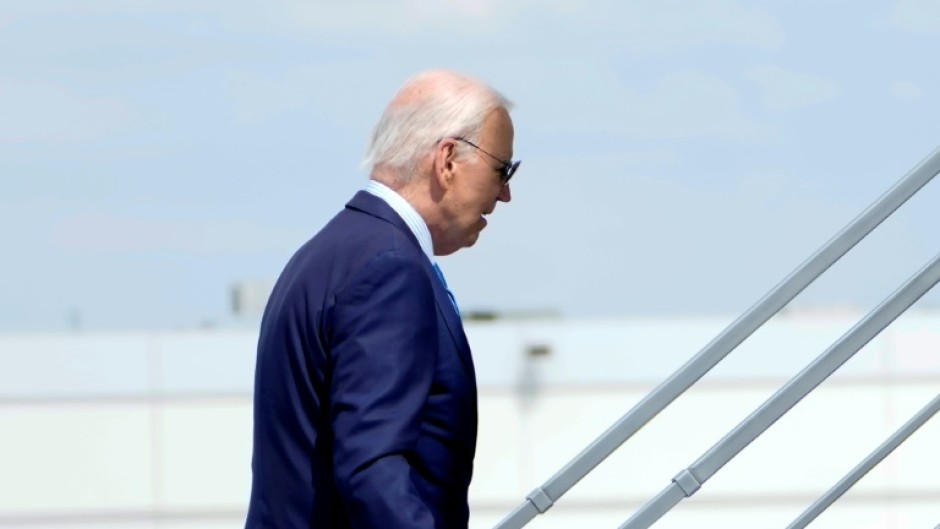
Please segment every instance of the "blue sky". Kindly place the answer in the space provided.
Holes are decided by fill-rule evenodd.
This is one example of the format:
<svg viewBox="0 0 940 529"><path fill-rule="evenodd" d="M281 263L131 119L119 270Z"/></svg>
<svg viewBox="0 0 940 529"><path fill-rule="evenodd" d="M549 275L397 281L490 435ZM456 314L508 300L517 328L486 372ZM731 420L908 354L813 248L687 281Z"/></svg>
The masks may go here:
<svg viewBox="0 0 940 529"><path fill-rule="evenodd" d="M513 201L498 208L478 245L441 261L463 309L554 310L573 317L741 313L940 144L940 3L928 1L873 2L599 1L215 1L35 1L0 5L0 235L5 255L0 270L0 331L66 329L74 312L88 329L148 329L189 327L228 319L228 287L237 280L274 280L291 253L344 205L368 176L359 165L370 130L389 98L408 77L426 68L447 67L490 81L516 103L516 155L524 162L513 182ZM866 311L938 251L940 184L934 181L794 304L799 307L851 307ZM938 307L940 296L933 292L921 304Z"/></svg>

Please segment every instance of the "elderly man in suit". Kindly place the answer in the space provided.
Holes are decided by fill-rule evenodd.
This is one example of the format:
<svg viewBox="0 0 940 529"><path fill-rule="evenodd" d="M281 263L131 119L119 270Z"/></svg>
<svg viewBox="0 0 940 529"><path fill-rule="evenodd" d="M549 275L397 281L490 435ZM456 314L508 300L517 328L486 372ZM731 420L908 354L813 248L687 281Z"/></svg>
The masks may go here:
<svg viewBox="0 0 940 529"><path fill-rule="evenodd" d="M510 202L509 181L520 163L512 161L513 133L509 101L482 82L453 72L433 70L410 79L392 100L377 125L367 155L372 178L323 229L297 251L283 271L271 295L261 325L255 378L253 480L246 529L356 528L361 529L460 529L468 526L467 492L471 477L477 430L477 395L473 361L455 301L434 259L474 244L498 202Z"/></svg>

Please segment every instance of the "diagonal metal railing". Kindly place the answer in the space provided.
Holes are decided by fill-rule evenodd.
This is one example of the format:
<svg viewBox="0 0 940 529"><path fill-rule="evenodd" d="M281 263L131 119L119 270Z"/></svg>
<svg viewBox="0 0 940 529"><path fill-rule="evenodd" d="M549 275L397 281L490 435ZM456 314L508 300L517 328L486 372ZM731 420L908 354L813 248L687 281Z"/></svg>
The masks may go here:
<svg viewBox="0 0 940 529"><path fill-rule="evenodd" d="M741 343L779 311L940 172L940 148L933 152L798 267L673 374L658 386L577 456L541 486L532 491L519 506L505 517L494 529L520 529L538 515L545 512L571 488L665 408L707 373Z"/></svg>
<svg viewBox="0 0 940 529"><path fill-rule="evenodd" d="M881 445L810 506L785 529L800 529L804 528L844 494L872 469L900 445L940 410L940 393L936 396Z"/></svg>
<svg viewBox="0 0 940 529"><path fill-rule="evenodd" d="M689 467L678 474L667 487L635 513L620 529L644 529L649 527L663 515L685 498L691 496L710 478L727 463L834 372L921 297L940 281L940 253L923 268L838 340L812 363L804 369Z"/></svg>

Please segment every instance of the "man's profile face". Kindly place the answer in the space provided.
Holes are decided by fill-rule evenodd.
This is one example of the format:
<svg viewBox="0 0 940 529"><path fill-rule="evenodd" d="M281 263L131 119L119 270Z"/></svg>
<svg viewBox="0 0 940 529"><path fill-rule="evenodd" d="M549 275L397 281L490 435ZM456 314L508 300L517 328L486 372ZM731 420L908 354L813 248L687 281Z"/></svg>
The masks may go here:
<svg viewBox="0 0 940 529"><path fill-rule="evenodd" d="M498 202L508 202L512 199L509 184L504 185L500 171L502 164L492 157L510 161L513 153L513 126L508 113L502 108L491 112L486 120L481 134L476 144L479 149L466 145L466 152L455 161L454 182L443 204L447 221L444 232L445 240L440 254L444 255L474 244L487 224L485 216L493 212Z"/></svg>

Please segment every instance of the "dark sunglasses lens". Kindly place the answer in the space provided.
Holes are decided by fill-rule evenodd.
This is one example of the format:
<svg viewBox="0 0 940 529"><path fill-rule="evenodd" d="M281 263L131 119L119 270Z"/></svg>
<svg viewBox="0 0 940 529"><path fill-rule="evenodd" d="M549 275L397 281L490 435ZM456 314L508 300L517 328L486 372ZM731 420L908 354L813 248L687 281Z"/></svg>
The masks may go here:
<svg viewBox="0 0 940 529"><path fill-rule="evenodd" d="M504 166L502 171L503 175L503 180L507 183L512 177L516 171L521 161L517 161L512 163L511 163Z"/></svg>

